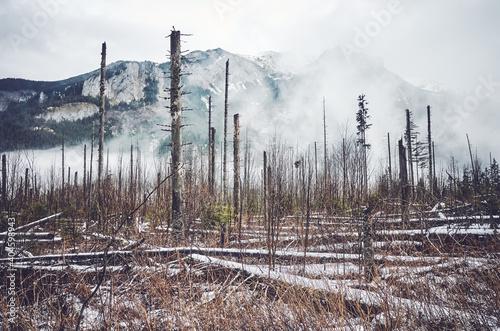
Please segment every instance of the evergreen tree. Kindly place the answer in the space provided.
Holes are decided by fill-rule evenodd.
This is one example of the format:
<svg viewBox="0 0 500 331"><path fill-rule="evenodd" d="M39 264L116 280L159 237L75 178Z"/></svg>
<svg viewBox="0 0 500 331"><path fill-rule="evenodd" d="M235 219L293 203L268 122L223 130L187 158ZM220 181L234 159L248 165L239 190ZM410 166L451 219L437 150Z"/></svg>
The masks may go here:
<svg viewBox="0 0 500 331"><path fill-rule="evenodd" d="M368 197L367 196L368 179L367 160L367 150L371 147L366 141L366 131L373 125L367 122L370 117L368 114L368 108L365 106L369 103L365 99L365 95L360 95L358 98L358 105L359 109L356 115L358 140L356 141L361 148L362 154L362 158L363 166L362 164L363 172L362 181L361 185L364 198Z"/></svg>

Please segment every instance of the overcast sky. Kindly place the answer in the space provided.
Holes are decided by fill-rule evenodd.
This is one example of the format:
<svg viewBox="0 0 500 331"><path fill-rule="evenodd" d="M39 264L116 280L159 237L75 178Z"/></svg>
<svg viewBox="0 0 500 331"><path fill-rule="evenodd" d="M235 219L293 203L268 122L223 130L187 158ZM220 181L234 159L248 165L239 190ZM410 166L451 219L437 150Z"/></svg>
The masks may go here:
<svg viewBox="0 0 500 331"><path fill-rule="evenodd" d="M293 52L312 58L327 49L340 46L346 51L361 51L381 57L388 69L407 79L422 77L460 88L473 88L477 83L478 77L492 75L500 80L498 58L500 47L500 0L280 0L84 0L0 0L0 78L15 77L37 80L60 80L99 68L101 43L106 40L108 47L108 63L119 60L149 60L157 62L167 62L168 42L166 38L173 26L183 33L193 34L183 45L184 50L204 50L220 47L231 52L254 55L264 51Z"/></svg>

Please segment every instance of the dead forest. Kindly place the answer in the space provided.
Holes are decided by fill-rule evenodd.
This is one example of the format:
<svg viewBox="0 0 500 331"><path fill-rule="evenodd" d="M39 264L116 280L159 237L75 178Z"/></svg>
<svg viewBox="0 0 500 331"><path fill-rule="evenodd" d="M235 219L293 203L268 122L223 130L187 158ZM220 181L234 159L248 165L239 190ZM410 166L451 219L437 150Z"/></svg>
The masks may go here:
<svg viewBox="0 0 500 331"><path fill-rule="evenodd" d="M291 146L277 134L265 150L257 151L242 129L245 119L232 112L228 100L229 59L226 64L224 133L213 128L209 102L206 146L187 145L183 138L183 109L181 31L173 30L170 36L170 88L163 93L172 123L162 123L158 130L171 137L170 154L146 166L145 152L133 144L120 154L118 166L110 166L104 141L106 44L102 44L100 116L95 132L89 132L90 143L83 145L83 170L64 167L65 147L61 140L61 167L52 166L47 172L37 172L29 152L3 154L1 167L0 282L0 319L4 330L445 330L500 330L500 237L498 231L500 212L500 172L493 155L486 165L472 152L469 136L463 135L471 158L467 164L458 165L452 157L446 168L436 164L439 142L432 139L432 104L424 110L401 109L406 121L397 147L387 135L387 167L377 172L370 163L370 96L361 94L353 103L357 127L340 135L327 129L325 104L323 100L323 142L312 142L305 148ZM425 111L429 123L418 138L411 112Z"/></svg>

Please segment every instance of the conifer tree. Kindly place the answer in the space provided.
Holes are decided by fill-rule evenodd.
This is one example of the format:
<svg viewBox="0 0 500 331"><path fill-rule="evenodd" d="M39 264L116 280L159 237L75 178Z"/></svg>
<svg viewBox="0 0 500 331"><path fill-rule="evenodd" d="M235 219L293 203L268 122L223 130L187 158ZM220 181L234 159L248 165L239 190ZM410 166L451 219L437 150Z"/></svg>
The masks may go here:
<svg viewBox="0 0 500 331"><path fill-rule="evenodd" d="M365 106L369 103L365 99L365 95L360 95L358 98L358 103L359 109L356 115L358 140L356 141L361 148L362 158L362 176L361 191L364 199L366 199L368 190L368 174L367 155L367 151L370 147L366 140L366 131L370 128L372 124L368 123L369 116L368 111L369 109Z"/></svg>

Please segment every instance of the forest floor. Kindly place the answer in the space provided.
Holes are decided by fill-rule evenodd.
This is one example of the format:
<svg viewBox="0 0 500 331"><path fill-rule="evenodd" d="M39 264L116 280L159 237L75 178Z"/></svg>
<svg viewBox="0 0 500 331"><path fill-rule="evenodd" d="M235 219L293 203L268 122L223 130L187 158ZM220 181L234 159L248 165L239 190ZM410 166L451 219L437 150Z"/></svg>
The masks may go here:
<svg viewBox="0 0 500 331"><path fill-rule="evenodd" d="M111 236L97 233L93 224L78 221L73 229L77 235L68 240L68 234L49 226L54 222L76 222L65 219L63 215L16 233L15 250L7 249L8 233L4 232L1 240L5 250L0 267L2 298L0 312L4 329L21 330L74 330L78 323L81 330L415 330L500 330L500 235L496 229L500 217L458 213L454 209L439 205L426 207L426 212L411 214L408 222L403 223L400 216L379 212L371 216L374 231L373 242L376 276L371 282L366 280L362 253L361 220L355 217L333 217L320 213L312 214L308 222L302 217L287 217L280 220L273 231L267 229L261 217L243 218L240 234L234 224L225 236L228 242L221 248L221 231L204 226L200 220L191 222L187 246L171 247L167 226L152 226L139 217L128 227L135 229L126 235Z"/></svg>

